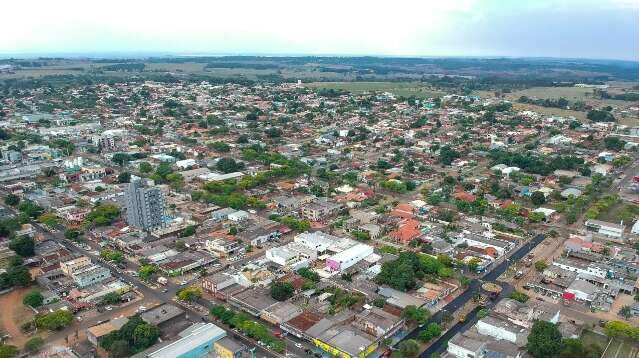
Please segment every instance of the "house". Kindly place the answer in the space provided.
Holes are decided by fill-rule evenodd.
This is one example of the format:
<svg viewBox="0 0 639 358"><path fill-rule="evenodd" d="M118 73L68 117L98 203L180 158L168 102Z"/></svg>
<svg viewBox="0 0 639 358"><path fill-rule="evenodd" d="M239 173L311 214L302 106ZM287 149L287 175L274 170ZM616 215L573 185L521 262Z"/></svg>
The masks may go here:
<svg viewBox="0 0 639 358"><path fill-rule="evenodd" d="M111 320L107 322L90 327L86 330L87 336L88 341L92 343L94 346L98 346L99 342L99 339L116 330L119 330L123 326L130 320L126 317L119 317Z"/></svg>
<svg viewBox="0 0 639 358"><path fill-rule="evenodd" d="M388 337L393 335L400 328L403 323L398 317L377 307L371 307L356 315L354 321L351 323L358 329L375 337Z"/></svg>
<svg viewBox="0 0 639 358"><path fill-rule="evenodd" d="M322 221L337 213L341 208L341 204L334 203L327 201L318 201L301 206L301 216L309 220L314 221Z"/></svg>
<svg viewBox="0 0 639 358"><path fill-rule="evenodd" d="M401 221L397 229L390 232L389 236L399 242L406 244L418 238L423 234L419 228L420 225L418 221L411 219Z"/></svg>

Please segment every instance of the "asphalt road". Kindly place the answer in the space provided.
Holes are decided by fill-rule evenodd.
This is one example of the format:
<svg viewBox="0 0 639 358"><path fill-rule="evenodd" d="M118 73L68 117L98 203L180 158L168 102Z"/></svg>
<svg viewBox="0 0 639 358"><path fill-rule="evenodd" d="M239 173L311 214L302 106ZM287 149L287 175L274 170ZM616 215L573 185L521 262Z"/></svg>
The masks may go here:
<svg viewBox="0 0 639 358"><path fill-rule="evenodd" d="M518 249L507 259L496 266L490 271L484 275L482 279L473 279L465 291L433 315L426 324L433 322L441 322L445 312L452 313L456 311L462 307L473 298L474 293L478 291L484 282L495 282L498 277L506 271L512 261L517 261L524 257L540 243L544 240L545 236L541 234L538 234L525 244ZM443 335L436 341L425 351L419 356L423 358L428 358L434 353L443 351L445 347L445 343L455 334L470 327L476 323L476 314L479 309L475 309L468 315L463 323L458 323ZM401 340L413 339L416 339L421 329L417 327L405 337ZM505 297L512 291L512 287L502 284L503 289L498 299ZM401 341L393 347L397 348Z"/></svg>

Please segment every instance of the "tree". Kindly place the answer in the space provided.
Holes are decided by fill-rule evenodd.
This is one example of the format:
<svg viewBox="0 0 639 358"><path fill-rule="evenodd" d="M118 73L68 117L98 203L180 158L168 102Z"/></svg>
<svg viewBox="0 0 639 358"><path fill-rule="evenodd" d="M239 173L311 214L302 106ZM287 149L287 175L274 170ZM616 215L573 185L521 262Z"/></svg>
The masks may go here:
<svg viewBox="0 0 639 358"><path fill-rule="evenodd" d="M28 340L25 344L24 349L29 352L31 353L35 353L41 350L45 343L44 339L38 336L37 336Z"/></svg>
<svg viewBox="0 0 639 358"><path fill-rule="evenodd" d="M548 266L547 262L544 260L538 260L540 261L536 261L534 265L536 270L540 272L543 272Z"/></svg>
<svg viewBox="0 0 639 358"><path fill-rule="evenodd" d="M119 183L129 183L131 178L131 174L128 172L123 172L118 175L117 179Z"/></svg>
<svg viewBox="0 0 639 358"><path fill-rule="evenodd" d="M284 301L292 297L294 292L294 288L292 284L287 282L275 282L271 287L271 294L272 298L278 301Z"/></svg>
<svg viewBox="0 0 639 358"><path fill-rule="evenodd" d="M30 273L27 268L21 265L11 265L7 270L3 279L0 281L5 280L9 282L13 286L24 287L28 287L32 282L32 278Z"/></svg>
<svg viewBox="0 0 639 358"><path fill-rule="evenodd" d="M65 239L73 241L77 240L81 235L81 234L79 231L70 229L66 229L64 233L64 235Z"/></svg>
<svg viewBox="0 0 639 358"><path fill-rule="evenodd" d="M60 219L54 213L50 212L51 213L46 213L38 217L38 221L41 223L50 227L54 227L60 223Z"/></svg>
<svg viewBox="0 0 639 358"><path fill-rule="evenodd" d="M528 219L531 223L535 223L543 221L545 218L545 217L544 213L538 212L532 212L528 214Z"/></svg>
<svg viewBox="0 0 639 358"><path fill-rule="evenodd" d="M10 206L14 206L18 205L20 201L20 197L14 194L9 194L5 197L4 202L5 204Z"/></svg>
<svg viewBox="0 0 639 358"><path fill-rule="evenodd" d="M207 146L211 149L217 152L221 153L225 153L230 151L230 147L229 145L225 143L220 141L215 141L217 142L208 143Z"/></svg>
<svg viewBox="0 0 639 358"><path fill-rule="evenodd" d="M120 165L120 166L124 166L125 164L133 159L129 154L125 153L117 153L113 155L111 160L116 163Z"/></svg>
<svg viewBox="0 0 639 358"><path fill-rule="evenodd" d="M631 317L632 317L632 307L627 305L626 305L620 308L619 315L623 317L623 318L627 320Z"/></svg>
<svg viewBox="0 0 639 358"><path fill-rule="evenodd" d="M216 164L216 168L220 171L224 173L228 173L235 172L243 168L242 164L237 162L232 158L224 157L226 158L220 158Z"/></svg>
<svg viewBox="0 0 639 358"><path fill-rule="evenodd" d="M33 290L26 294L23 298L23 304L28 306L35 307L33 308L38 307L42 305L44 300L44 296L39 292L41 291Z"/></svg>
<svg viewBox="0 0 639 358"><path fill-rule="evenodd" d="M123 339L119 339L121 340L116 340L111 343L109 347L109 351L114 358L125 358L131 356L130 346L128 341Z"/></svg>
<svg viewBox="0 0 639 358"><path fill-rule="evenodd" d="M427 320L431 315L430 311L426 309L419 308L414 305L407 305L403 310L401 316L409 323L421 323Z"/></svg>
<svg viewBox="0 0 639 358"><path fill-rule="evenodd" d="M111 305L118 304L122 302L122 296L120 293L116 292L111 292L101 297L103 298L99 301L99 305L103 306L107 305Z"/></svg>
<svg viewBox="0 0 639 358"><path fill-rule="evenodd" d="M403 356L407 358L416 356L419 350L419 346L417 342L413 339L409 339L409 340L402 341L399 346L399 351Z"/></svg>
<svg viewBox="0 0 639 358"><path fill-rule="evenodd" d="M536 191L532 193L531 198L532 203L536 205L537 206L543 205L545 202L545 195L540 191Z"/></svg>
<svg viewBox="0 0 639 358"><path fill-rule="evenodd" d="M141 265L139 269L138 270L139 277L144 280L147 281L151 278L151 276L157 272L157 268L155 266L146 264L148 265Z"/></svg>
<svg viewBox="0 0 639 358"><path fill-rule="evenodd" d="M418 337L421 341L426 342L428 342L434 338L439 337L441 334L442 330L439 324L435 322L431 322L422 332L421 331Z"/></svg>
<svg viewBox="0 0 639 358"><path fill-rule="evenodd" d="M116 206L112 204L104 203L100 203L85 217L84 223L88 225L101 226L107 226L112 224L120 215L120 209Z"/></svg>
<svg viewBox="0 0 639 358"><path fill-rule="evenodd" d="M195 301L196 300L201 297L202 297L202 290L196 287L186 287L181 289L176 293L177 298L182 301L191 302Z"/></svg>
<svg viewBox="0 0 639 358"><path fill-rule="evenodd" d="M519 302L524 303L529 300L529 296L523 293L515 291L513 291L508 297Z"/></svg>
<svg viewBox="0 0 639 358"><path fill-rule="evenodd" d="M151 346L156 342L160 335L160 331L158 327L154 325L146 323L142 323L136 327L133 333L133 340L134 344L137 349L144 349Z"/></svg>
<svg viewBox="0 0 639 358"><path fill-rule="evenodd" d="M9 248L14 251L19 255L23 257L29 257L35 255L35 244L34 239L26 235L23 235L13 239L9 243Z"/></svg>
<svg viewBox="0 0 639 358"><path fill-rule="evenodd" d="M150 163L146 162L140 162L139 167L139 171L142 173L150 173L153 171L153 167Z"/></svg>
<svg viewBox="0 0 639 358"><path fill-rule="evenodd" d="M562 337L558 327L554 324L547 321L540 320L536 320L533 324L531 331L528 337L528 341L526 346L527 352L535 358L544 358L556 356L556 354L562 349Z"/></svg>
<svg viewBox="0 0 639 358"><path fill-rule="evenodd" d="M450 146L447 145L440 148L440 154L439 152L438 162L439 162L445 165L451 165L454 160L460 157L460 153L450 147Z"/></svg>
<svg viewBox="0 0 639 358"><path fill-rule="evenodd" d="M37 315L35 318L35 323L37 327L41 328L45 328L51 330L58 330L63 328L67 326L72 322L73 318L73 314L69 311L65 309L58 309L58 310L48 313Z"/></svg>

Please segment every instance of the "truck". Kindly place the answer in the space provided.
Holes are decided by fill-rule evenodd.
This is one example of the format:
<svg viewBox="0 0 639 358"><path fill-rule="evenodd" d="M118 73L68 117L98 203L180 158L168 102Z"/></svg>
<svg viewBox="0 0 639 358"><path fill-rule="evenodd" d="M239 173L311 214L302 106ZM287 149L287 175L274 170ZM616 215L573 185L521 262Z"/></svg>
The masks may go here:
<svg viewBox="0 0 639 358"><path fill-rule="evenodd" d="M158 283L162 285L166 285L168 283L168 279L165 277L158 277L157 280Z"/></svg>

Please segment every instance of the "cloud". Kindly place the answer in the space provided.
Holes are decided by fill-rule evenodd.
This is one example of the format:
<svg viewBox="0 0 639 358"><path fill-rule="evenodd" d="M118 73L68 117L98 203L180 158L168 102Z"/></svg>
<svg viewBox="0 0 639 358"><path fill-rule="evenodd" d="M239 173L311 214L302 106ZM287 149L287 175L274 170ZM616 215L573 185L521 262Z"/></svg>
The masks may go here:
<svg viewBox="0 0 639 358"><path fill-rule="evenodd" d="M3 3L3 13L7 14L0 23L0 54L41 53L140 52L231 54L333 54L356 55L368 54L385 55L490 55L567 56L584 54L590 57L628 56L637 46L627 42L637 26L626 18L639 14L639 0L545 0L523 1L483 0L385 0L326 0L322 1L292 0L265 1L261 0L210 1L196 0L115 0L99 2L80 0L24 0ZM600 33L612 32L616 38L603 44L606 52L598 55L592 41L575 33L575 27L588 36L604 37ZM547 44L538 43L535 38L544 38ZM571 41L570 46L560 39L565 38Z"/></svg>

